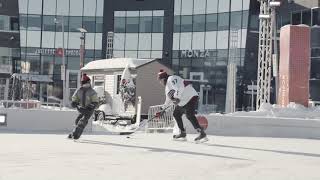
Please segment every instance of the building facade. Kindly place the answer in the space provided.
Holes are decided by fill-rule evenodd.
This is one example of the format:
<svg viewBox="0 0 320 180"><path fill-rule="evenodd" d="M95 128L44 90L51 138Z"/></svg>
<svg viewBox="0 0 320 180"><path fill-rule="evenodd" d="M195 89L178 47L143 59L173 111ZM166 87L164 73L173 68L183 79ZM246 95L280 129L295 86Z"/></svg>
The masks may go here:
<svg viewBox="0 0 320 180"><path fill-rule="evenodd" d="M81 34L78 28L83 28L87 30L85 41L85 58L84 63L97 59L106 58L108 50L108 34L113 33L113 40L112 57L150 58L162 58L162 62L172 68L176 74L193 82L194 86L201 96L200 105L209 111L225 112L225 108L228 77L228 65L231 61L236 64L236 105L238 110L248 110L255 102L252 94L248 90L248 85L256 85L257 73L259 17L260 7L258 0L115 0L10 0L11 11L0 9L0 14L7 14L0 23L10 21L10 25L6 24L0 32L0 50L8 41L12 50L5 57L9 57L13 72L46 75L53 79L53 83L43 84L34 84L36 98L40 99L46 96L54 96L62 99L61 65L63 64L63 53L65 58L66 69L70 70L68 87L76 87L77 73L80 67L80 54ZM318 93L320 88L319 61L319 29L314 25L319 25L319 9L314 7L319 5L319 0L282 1L282 6L277 10L278 28L287 24L307 24L313 27L312 33L311 88L310 97L314 100L320 100ZM273 79L272 95L275 84ZM19 18L19 25L15 23ZM274 102L275 96L270 101Z"/></svg>
<svg viewBox="0 0 320 180"><path fill-rule="evenodd" d="M79 71L80 67L80 54L81 34L78 28L84 28L87 32L85 42L85 49L86 49L84 62L86 63L95 59L101 59L102 50L103 9L104 0L19 0L20 39L21 55L21 59L15 63L16 72L25 73L47 75L53 79L53 83L44 85L34 84L36 94L34 96L42 99L42 95L37 95L37 93L42 94L47 94L47 96L55 96L62 99L62 95L61 64L65 64L66 69L71 70ZM76 86L77 73L70 74L70 86Z"/></svg>

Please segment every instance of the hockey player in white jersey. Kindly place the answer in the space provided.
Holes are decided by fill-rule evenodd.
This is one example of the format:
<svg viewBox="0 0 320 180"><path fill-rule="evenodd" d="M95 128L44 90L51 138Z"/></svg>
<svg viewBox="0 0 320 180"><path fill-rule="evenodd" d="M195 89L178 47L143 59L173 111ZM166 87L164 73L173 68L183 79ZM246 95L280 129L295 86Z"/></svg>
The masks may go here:
<svg viewBox="0 0 320 180"><path fill-rule="evenodd" d="M176 105L173 114L174 117L180 130L180 134L172 136L175 139L181 139L186 140L186 131L183 124L182 115L186 114L187 119L191 122L194 128L199 132L199 136L195 138L195 142L199 141L203 142L208 140L205 133L203 128L199 124L195 115L198 103L198 98L199 100L198 94L190 82L186 81L180 77L175 75L168 75L165 71L161 70L158 74L158 79L165 87L166 100L163 106L163 110L167 106L169 106L172 102ZM156 116L160 117L163 112L157 112Z"/></svg>

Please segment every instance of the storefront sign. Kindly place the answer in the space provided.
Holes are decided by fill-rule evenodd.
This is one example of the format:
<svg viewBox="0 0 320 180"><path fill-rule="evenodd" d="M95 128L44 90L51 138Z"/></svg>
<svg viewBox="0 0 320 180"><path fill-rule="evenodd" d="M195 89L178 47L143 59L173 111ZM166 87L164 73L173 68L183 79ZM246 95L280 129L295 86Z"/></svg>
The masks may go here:
<svg viewBox="0 0 320 180"><path fill-rule="evenodd" d="M210 54L208 50L181 50L180 53L180 57L183 58L206 58L210 57Z"/></svg>
<svg viewBox="0 0 320 180"><path fill-rule="evenodd" d="M35 54L47 55L52 56L56 55L59 56L63 56L63 49L61 48L54 49L48 48L44 48L40 49L36 49ZM76 49L66 49L65 51L65 55L68 56L79 56L80 54L80 50Z"/></svg>

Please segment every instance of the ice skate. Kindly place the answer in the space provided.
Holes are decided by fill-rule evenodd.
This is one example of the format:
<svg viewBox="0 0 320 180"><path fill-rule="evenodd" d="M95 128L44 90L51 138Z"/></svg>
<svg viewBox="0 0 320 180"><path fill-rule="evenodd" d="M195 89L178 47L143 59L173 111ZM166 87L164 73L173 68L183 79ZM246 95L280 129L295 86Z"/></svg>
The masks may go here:
<svg viewBox="0 0 320 180"><path fill-rule="evenodd" d="M199 136L194 139L196 140L193 140L197 143L200 143L205 142L209 140L206 135L206 133L201 129L196 130L199 132Z"/></svg>
<svg viewBox="0 0 320 180"><path fill-rule="evenodd" d="M186 141L187 140L186 137L186 132L185 131L181 131L181 133L176 135L173 135L173 140L180 141Z"/></svg>

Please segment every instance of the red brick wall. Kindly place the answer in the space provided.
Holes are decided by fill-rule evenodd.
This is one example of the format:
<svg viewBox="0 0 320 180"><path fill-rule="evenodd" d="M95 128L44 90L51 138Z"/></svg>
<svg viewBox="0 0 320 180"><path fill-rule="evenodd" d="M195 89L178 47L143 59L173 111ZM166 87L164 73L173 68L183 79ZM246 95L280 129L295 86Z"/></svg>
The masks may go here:
<svg viewBox="0 0 320 180"><path fill-rule="evenodd" d="M303 25L288 25L281 28L280 35L280 52L279 75L279 89L278 104L284 107L288 105L291 101L308 107L309 89L310 60L310 27Z"/></svg>

